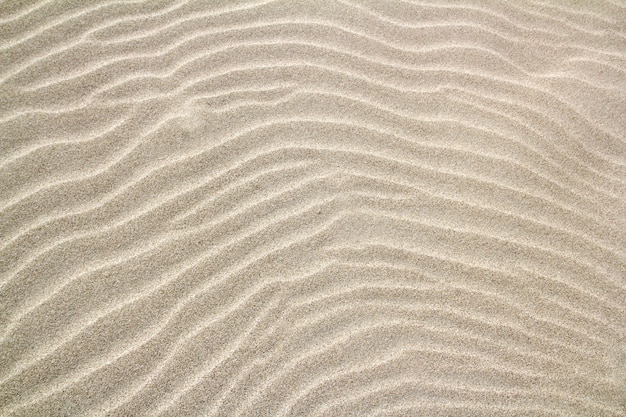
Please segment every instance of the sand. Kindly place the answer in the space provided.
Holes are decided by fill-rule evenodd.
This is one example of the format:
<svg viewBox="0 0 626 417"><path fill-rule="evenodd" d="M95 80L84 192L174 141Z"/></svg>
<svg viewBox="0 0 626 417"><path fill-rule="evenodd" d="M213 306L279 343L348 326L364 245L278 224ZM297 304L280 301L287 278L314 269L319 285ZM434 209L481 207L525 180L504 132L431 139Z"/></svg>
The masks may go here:
<svg viewBox="0 0 626 417"><path fill-rule="evenodd" d="M626 410L626 5L623 1L473 0L133 1L3 1L0 8L0 416L625 416Z"/></svg>

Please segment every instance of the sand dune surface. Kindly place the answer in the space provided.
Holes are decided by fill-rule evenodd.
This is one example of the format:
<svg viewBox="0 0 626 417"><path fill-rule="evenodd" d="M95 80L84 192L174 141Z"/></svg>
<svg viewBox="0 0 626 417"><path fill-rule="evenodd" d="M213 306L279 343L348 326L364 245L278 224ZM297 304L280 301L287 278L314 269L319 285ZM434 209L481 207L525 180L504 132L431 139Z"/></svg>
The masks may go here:
<svg viewBox="0 0 626 417"><path fill-rule="evenodd" d="M0 2L0 416L626 416L626 3L617 0L577 1L416 0L190 1L177 0L51 1Z"/></svg>

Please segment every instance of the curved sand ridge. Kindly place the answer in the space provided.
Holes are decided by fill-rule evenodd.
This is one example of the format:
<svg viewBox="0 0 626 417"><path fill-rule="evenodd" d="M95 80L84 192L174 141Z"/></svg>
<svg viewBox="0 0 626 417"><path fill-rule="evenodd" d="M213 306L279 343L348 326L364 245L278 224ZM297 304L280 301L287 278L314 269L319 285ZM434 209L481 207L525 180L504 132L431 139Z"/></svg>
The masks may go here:
<svg viewBox="0 0 626 417"><path fill-rule="evenodd" d="M626 4L618 1L577 2L465 0L461 2L415 1L185 2L178 1L6 2L0 5L0 188L0 414L8 416L553 416L622 416L626 409L626 142Z"/></svg>

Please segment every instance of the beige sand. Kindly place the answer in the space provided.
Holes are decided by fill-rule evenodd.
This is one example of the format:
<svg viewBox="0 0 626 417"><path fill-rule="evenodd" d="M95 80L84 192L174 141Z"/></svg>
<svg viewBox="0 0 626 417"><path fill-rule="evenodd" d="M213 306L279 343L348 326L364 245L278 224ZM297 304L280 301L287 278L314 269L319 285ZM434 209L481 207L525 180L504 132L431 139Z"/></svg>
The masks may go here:
<svg viewBox="0 0 626 417"><path fill-rule="evenodd" d="M0 8L0 416L625 416L626 409L626 2L611 0L322 1L52 1L3 1Z"/></svg>

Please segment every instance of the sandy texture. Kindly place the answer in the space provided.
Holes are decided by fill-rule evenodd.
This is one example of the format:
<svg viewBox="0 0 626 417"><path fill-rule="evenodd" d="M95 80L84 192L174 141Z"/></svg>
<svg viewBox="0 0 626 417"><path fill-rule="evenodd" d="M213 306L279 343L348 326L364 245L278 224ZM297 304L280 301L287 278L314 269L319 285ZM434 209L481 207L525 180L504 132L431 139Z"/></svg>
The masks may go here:
<svg viewBox="0 0 626 417"><path fill-rule="evenodd" d="M313 0L295 1L3 1L0 6L0 416L626 416L626 4L622 1L474 0L452 1Z"/></svg>

